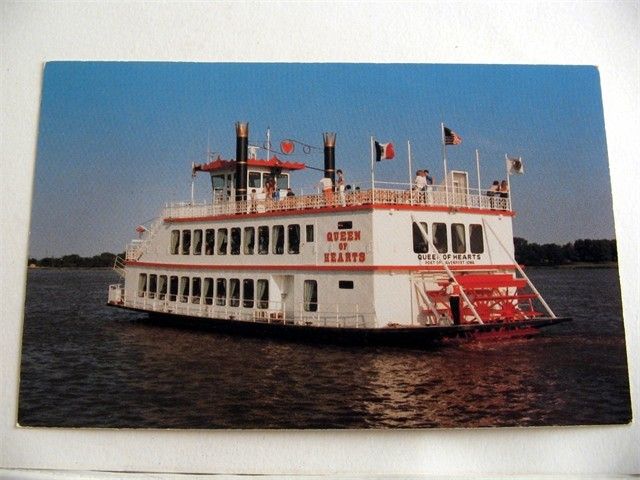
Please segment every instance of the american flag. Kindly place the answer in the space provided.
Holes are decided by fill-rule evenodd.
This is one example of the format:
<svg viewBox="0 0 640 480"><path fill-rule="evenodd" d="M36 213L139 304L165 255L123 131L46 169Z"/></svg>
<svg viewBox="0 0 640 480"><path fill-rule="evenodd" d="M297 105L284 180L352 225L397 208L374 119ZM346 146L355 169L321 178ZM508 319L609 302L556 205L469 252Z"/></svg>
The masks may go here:
<svg viewBox="0 0 640 480"><path fill-rule="evenodd" d="M462 138L450 129L448 127L444 127L444 139L445 145L458 145L462 143Z"/></svg>

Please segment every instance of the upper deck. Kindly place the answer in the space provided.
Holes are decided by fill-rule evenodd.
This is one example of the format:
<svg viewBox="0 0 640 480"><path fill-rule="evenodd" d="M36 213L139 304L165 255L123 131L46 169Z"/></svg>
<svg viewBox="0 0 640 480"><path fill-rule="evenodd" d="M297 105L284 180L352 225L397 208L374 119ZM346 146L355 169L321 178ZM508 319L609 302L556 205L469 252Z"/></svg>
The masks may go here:
<svg viewBox="0 0 640 480"><path fill-rule="evenodd" d="M163 210L162 217L165 221L192 221L234 215L273 214L284 213L293 214L297 212L304 213L319 209L334 209L338 211L343 208L382 208L386 207L409 208L446 211L453 209L473 213L493 215L513 215L510 197L488 196L485 190L469 189L462 191L453 188L448 189L443 185L435 185L427 191L418 191L410 189L408 185L377 183L374 188L337 191L330 194L317 193L286 196L277 200L269 199L262 195L257 195L245 201L227 200L219 198L204 203L180 202L167 204Z"/></svg>

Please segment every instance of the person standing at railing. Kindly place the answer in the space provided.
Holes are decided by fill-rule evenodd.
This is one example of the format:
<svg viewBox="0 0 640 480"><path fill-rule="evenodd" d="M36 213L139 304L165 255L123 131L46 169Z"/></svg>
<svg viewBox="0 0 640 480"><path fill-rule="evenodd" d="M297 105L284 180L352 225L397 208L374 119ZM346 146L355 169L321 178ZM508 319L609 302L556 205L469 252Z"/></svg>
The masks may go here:
<svg viewBox="0 0 640 480"><path fill-rule="evenodd" d="M336 180L336 190L338 194L339 199L342 206L346 206L345 189L345 183L343 171L339 168L336 172L337 177Z"/></svg>
<svg viewBox="0 0 640 480"><path fill-rule="evenodd" d="M424 170L416 170L416 176L414 182L414 191L418 192L419 201L423 201L424 193L427 188L427 179Z"/></svg>
<svg viewBox="0 0 640 480"><path fill-rule="evenodd" d="M489 197L490 208L495 210L495 203L496 205L495 197L499 195L500 188L500 184L496 179L492 184L486 195Z"/></svg>
<svg viewBox="0 0 640 480"><path fill-rule="evenodd" d="M509 197L509 193L508 184L506 180L503 180L500 184L499 192L499 196L502 198L507 198Z"/></svg>
<svg viewBox="0 0 640 480"><path fill-rule="evenodd" d="M426 191L427 203L433 203L433 196L432 194L433 190L434 180L432 176L430 175L429 170L424 169L424 173L426 181Z"/></svg>
<svg viewBox="0 0 640 480"><path fill-rule="evenodd" d="M333 203L333 184L331 178L325 177L320 180L319 184L323 192L325 203L328 205Z"/></svg>

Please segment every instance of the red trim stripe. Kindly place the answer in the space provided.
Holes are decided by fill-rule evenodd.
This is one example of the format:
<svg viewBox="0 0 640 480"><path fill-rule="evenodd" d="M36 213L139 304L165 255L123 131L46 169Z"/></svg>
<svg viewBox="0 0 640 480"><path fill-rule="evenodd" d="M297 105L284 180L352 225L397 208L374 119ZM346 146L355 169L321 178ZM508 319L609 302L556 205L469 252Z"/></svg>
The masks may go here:
<svg viewBox="0 0 640 480"><path fill-rule="evenodd" d="M344 271L367 272L390 271L410 272L413 271L444 271L443 267L439 265L339 265L332 264L328 265L301 265L297 264L291 265L221 265L199 264L187 264L152 262L129 261L125 262L127 266L184 270L239 270L246 271L250 270L271 271ZM516 268L515 265L509 264L503 265L447 265L452 271L465 270L485 270L489 269L512 270Z"/></svg>
<svg viewBox="0 0 640 480"><path fill-rule="evenodd" d="M448 212L453 211L461 213L513 217L517 214L513 211L497 210L489 210L477 208L439 206L372 204L341 207L337 206L291 210L284 210L264 212L214 215L195 217L182 217L178 218L166 217L162 220L166 223L180 223L204 221L216 221L243 218L256 218L273 217L296 216L308 215L310 213L315 214L359 211L390 210L444 212Z"/></svg>

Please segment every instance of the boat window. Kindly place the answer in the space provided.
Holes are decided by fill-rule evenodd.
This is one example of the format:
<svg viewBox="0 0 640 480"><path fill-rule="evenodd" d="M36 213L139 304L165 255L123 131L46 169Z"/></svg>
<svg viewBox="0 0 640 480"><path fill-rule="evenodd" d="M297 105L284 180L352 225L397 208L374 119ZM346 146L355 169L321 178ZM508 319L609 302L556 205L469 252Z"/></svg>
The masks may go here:
<svg viewBox="0 0 640 480"><path fill-rule="evenodd" d="M288 254L299 254L300 250L300 225L296 224L288 225Z"/></svg>
<svg viewBox="0 0 640 480"><path fill-rule="evenodd" d="M432 242L434 246L439 253L445 253L448 251L447 232L446 223L433 223L432 228Z"/></svg>
<svg viewBox="0 0 640 480"><path fill-rule="evenodd" d="M264 309L268 308L269 302L269 284L268 280L264 279L258 279L257 282L257 308Z"/></svg>
<svg viewBox="0 0 640 480"><path fill-rule="evenodd" d="M273 254L284 254L284 225L274 225L273 228Z"/></svg>
<svg viewBox="0 0 640 480"><path fill-rule="evenodd" d="M215 190L223 190L225 187L225 179L224 174L219 174L213 175L212 173L211 177L212 187Z"/></svg>
<svg viewBox="0 0 640 480"><path fill-rule="evenodd" d="M213 279L209 277L205 277L207 278L204 278L203 288L204 300L204 304L209 305L213 304L213 288L214 286Z"/></svg>
<svg viewBox="0 0 640 480"><path fill-rule="evenodd" d="M279 190L286 190L289 186L289 174L283 173L276 175L276 188Z"/></svg>
<svg viewBox="0 0 640 480"><path fill-rule="evenodd" d="M255 247L255 227L244 227L244 247L243 252L247 255L253 255Z"/></svg>
<svg viewBox="0 0 640 480"><path fill-rule="evenodd" d="M457 223L453 223L451 226L451 237L452 249L453 253L465 253L466 249L466 241L465 228L464 224Z"/></svg>
<svg viewBox="0 0 640 480"><path fill-rule="evenodd" d="M339 230L344 229L352 229L353 227L352 221L339 221L338 224L338 228Z"/></svg>
<svg viewBox="0 0 640 480"><path fill-rule="evenodd" d="M220 228L217 232L218 237L217 240L218 249L217 247L217 254L222 255L227 255L227 247L228 239L227 241L228 233L228 228Z"/></svg>
<svg viewBox="0 0 640 480"><path fill-rule="evenodd" d="M175 255L179 253L180 230L172 230L171 233L170 249L170 253Z"/></svg>
<svg viewBox="0 0 640 480"><path fill-rule="evenodd" d="M176 301L178 292L178 277L176 276L171 276L170 279L170 291L169 300L172 301Z"/></svg>
<svg viewBox="0 0 640 480"><path fill-rule="evenodd" d="M268 226L259 226L258 229L258 254L268 254L269 250L269 230Z"/></svg>
<svg viewBox="0 0 640 480"><path fill-rule="evenodd" d="M202 230L198 229L194 230L193 247L193 254L196 255L201 255L202 251Z"/></svg>
<svg viewBox="0 0 640 480"><path fill-rule="evenodd" d="M164 300L167 292L167 276L165 275L160 275L158 280L158 299L160 300Z"/></svg>
<svg viewBox="0 0 640 480"><path fill-rule="evenodd" d="M422 233L417 223L413 221L413 228L412 226L413 234L413 251L416 253L427 253L429 250L429 246ZM427 223L423 222L420 222L420 226L424 229L424 233L428 235L428 230Z"/></svg>
<svg viewBox="0 0 640 480"><path fill-rule="evenodd" d="M241 230L238 226L231 229L231 233L230 250L231 255L240 255L241 237Z"/></svg>
<svg viewBox="0 0 640 480"><path fill-rule="evenodd" d="M216 305L221 306L226 306L226 278L218 278L216 281Z"/></svg>
<svg viewBox="0 0 640 480"><path fill-rule="evenodd" d="M191 302L195 304L199 304L200 303L201 291L201 279L197 277L192 278L191 293Z"/></svg>
<svg viewBox="0 0 640 480"><path fill-rule="evenodd" d="M309 242L314 242L314 225L306 225L306 241Z"/></svg>
<svg viewBox="0 0 640 480"><path fill-rule="evenodd" d="M238 307L240 304L240 284L239 279L235 278L229 279L229 296L230 300L229 303L231 307Z"/></svg>
<svg viewBox="0 0 640 480"><path fill-rule="evenodd" d="M340 280L339 283L339 288L342 289L353 289L354 287L354 282L352 281L344 280Z"/></svg>
<svg viewBox="0 0 640 480"><path fill-rule="evenodd" d="M189 293L189 277L184 276L180 278L180 302L185 303L188 301Z"/></svg>
<svg viewBox="0 0 640 480"><path fill-rule="evenodd" d="M261 174L260 172L256 172L250 171L248 175L248 188L254 188L258 189L262 188L261 179Z"/></svg>
<svg viewBox="0 0 640 480"><path fill-rule="evenodd" d="M472 253L484 253L484 242L482 225L478 224L470 224L470 248Z"/></svg>
<svg viewBox="0 0 640 480"><path fill-rule="evenodd" d="M189 230L183 230L182 233L182 248L181 252L183 255L187 255L190 253L191 239L191 231Z"/></svg>
<svg viewBox="0 0 640 480"><path fill-rule="evenodd" d="M313 280L304 280L304 298L303 305L305 311L312 311L314 312L318 310L317 295L317 281Z"/></svg>
<svg viewBox="0 0 640 480"><path fill-rule="evenodd" d="M146 293L147 285L147 274L145 273L141 273L140 275L139 273L138 292L138 296L140 297L144 297Z"/></svg>
<svg viewBox="0 0 640 480"><path fill-rule="evenodd" d="M157 289L157 275L155 274L150 274L149 277L149 285L148 290L149 294L149 298L155 298Z"/></svg>
<svg viewBox="0 0 640 480"><path fill-rule="evenodd" d="M205 255L213 255L214 251L215 237L215 230L213 229L207 229L205 232Z"/></svg>
<svg viewBox="0 0 640 480"><path fill-rule="evenodd" d="M248 308L254 308L254 281L251 279L243 279L243 307Z"/></svg>

